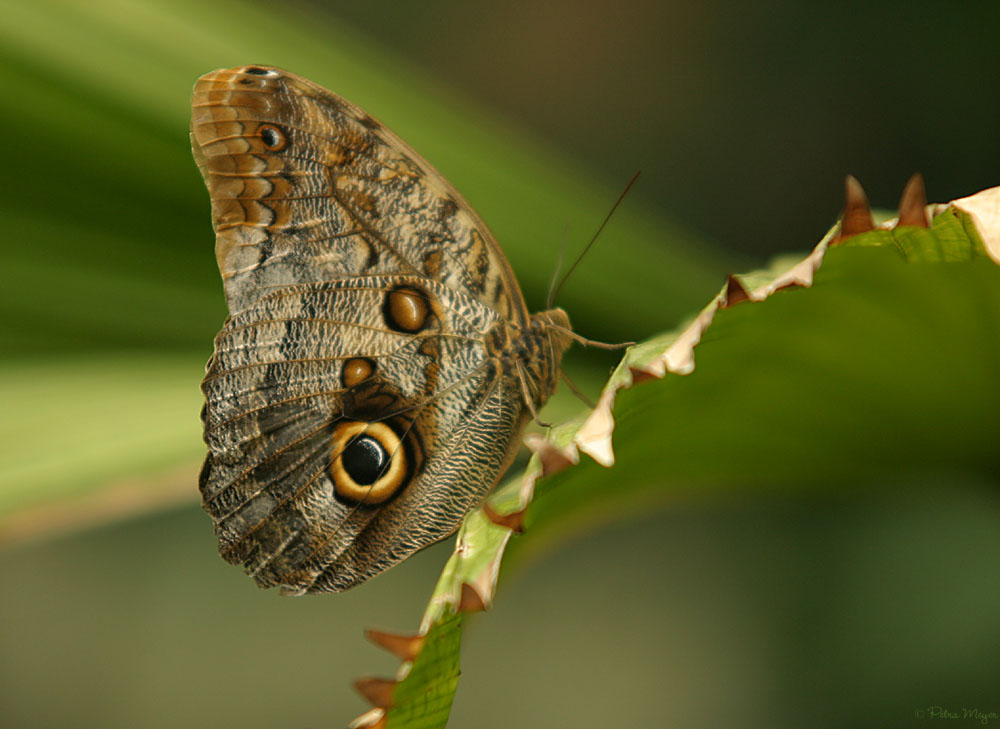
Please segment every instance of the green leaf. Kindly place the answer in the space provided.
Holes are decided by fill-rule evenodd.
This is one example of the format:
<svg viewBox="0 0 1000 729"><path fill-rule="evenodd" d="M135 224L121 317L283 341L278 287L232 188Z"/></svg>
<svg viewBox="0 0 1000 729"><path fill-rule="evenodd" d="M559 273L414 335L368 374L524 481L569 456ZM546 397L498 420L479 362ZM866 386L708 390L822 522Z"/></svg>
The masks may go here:
<svg viewBox="0 0 1000 729"><path fill-rule="evenodd" d="M195 358L133 355L80 357L59 363L47 360L0 364L0 429L6 452L0 467L0 517L5 517L0 535L8 539L72 523L104 519L191 498L202 453L197 415L202 401L197 384L204 365ZM38 515L38 508L60 504L60 512Z"/></svg>
<svg viewBox="0 0 1000 729"><path fill-rule="evenodd" d="M449 632L448 648L438 642L438 626L452 625L467 603L461 594L473 589L483 607L491 604L501 561L512 531L491 521L489 511L508 515L525 509L530 536L515 542L522 549L538 534L543 540L660 500L691 492L704 496L741 489L851 488L927 471L1000 477L995 457L995 414L1000 411L1000 268L988 257L983 238L997 239L1000 227L977 227L967 209L1000 209L994 190L939 210L930 228L888 226L834 244L835 230L808 257L790 266L787 259L727 286L689 325L632 347L609 379L596 409L585 419L556 428L548 438L530 442L534 454L525 473L511 479L466 519L424 618L425 648L451 677L458 659L459 641ZM391 711L366 715L359 727L382 721L387 729L445 726L446 717L421 713L421 691L403 666ZM446 675L435 678L426 663L419 674L419 686L444 687ZM455 663L441 655L451 649Z"/></svg>

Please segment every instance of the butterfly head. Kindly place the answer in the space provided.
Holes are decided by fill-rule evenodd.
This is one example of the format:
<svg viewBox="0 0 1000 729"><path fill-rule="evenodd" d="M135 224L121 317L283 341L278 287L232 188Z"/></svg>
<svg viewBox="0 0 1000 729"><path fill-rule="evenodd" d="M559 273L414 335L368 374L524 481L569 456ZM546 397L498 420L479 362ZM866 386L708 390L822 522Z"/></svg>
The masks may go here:
<svg viewBox="0 0 1000 729"><path fill-rule="evenodd" d="M557 307L533 314L531 318L533 327L537 326L547 333L557 344L557 348L562 352L568 348L573 339L572 329L568 315L562 308Z"/></svg>

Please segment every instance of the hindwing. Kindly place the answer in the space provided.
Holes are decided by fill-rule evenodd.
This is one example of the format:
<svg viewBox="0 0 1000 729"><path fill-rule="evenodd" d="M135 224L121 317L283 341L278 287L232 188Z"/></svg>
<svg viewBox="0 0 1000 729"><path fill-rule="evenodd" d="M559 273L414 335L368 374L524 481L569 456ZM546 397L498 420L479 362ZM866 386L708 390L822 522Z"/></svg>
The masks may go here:
<svg viewBox="0 0 1000 729"><path fill-rule="evenodd" d="M498 361L486 344L489 332L506 327L492 310L439 284L403 276L375 276L283 287L231 316L218 336L203 386L206 402L203 418L209 452L201 482L204 506L216 522L220 549L226 560L244 564L261 586L281 585L291 592L341 590L361 582L427 544L446 536L493 484L512 452L525 415L517 381L498 370ZM360 422L362 434L377 424L389 425L407 462L400 482L379 504L343 493L331 468L344 449L335 442L338 426ZM384 323L385 297L400 289L422 291L429 305L425 326L416 333L395 330ZM358 362L369 364L362 378L356 371Z"/></svg>

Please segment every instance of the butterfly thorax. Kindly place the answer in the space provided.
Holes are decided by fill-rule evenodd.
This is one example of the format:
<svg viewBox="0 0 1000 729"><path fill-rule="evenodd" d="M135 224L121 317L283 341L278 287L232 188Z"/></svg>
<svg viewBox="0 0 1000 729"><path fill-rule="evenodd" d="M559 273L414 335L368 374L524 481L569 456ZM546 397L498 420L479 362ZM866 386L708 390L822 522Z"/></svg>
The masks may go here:
<svg viewBox="0 0 1000 729"><path fill-rule="evenodd" d="M540 408L555 391L558 380L562 356L572 342L570 322L566 313L561 307L533 314L525 327L517 327L505 323L503 338L508 341L496 351L503 362L503 370L513 377L520 379L523 373L524 383L536 409Z"/></svg>

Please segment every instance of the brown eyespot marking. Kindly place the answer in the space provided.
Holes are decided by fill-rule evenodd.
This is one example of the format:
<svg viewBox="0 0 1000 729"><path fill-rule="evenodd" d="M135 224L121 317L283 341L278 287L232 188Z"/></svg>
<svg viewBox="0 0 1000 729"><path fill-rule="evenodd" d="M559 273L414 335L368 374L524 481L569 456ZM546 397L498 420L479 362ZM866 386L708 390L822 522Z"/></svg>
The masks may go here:
<svg viewBox="0 0 1000 729"><path fill-rule="evenodd" d="M341 374L342 384L346 387L352 387L369 378L377 365L372 360L360 357L348 360L344 363Z"/></svg>
<svg viewBox="0 0 1000 729"><path fill-rule="evenodd" d="M378 422L343 421L335 427L331 441L332 456L329 471L337 496L348 502L370 504L382 504L395 495L408 480L409 466L406 448L397 433L387 424Z"/></svg>
<svg viewBox="0 0 1000 729"><path fill-rule="evenodd" d="M287 138L283 132L276 126L269 124L261 124L258 130L258 133L265 147L271 151L279 151L283 149L287 146Z"/></svg>
<svg viewBox="0 0 1000 729"><path fill-rule="evenodd" d="M403 287L392 290L387 294L383 308L383 313L386 325L393 330L410 333L416 333L423 329L427 324L429 308L426 294L414 288Z"/></svg>

